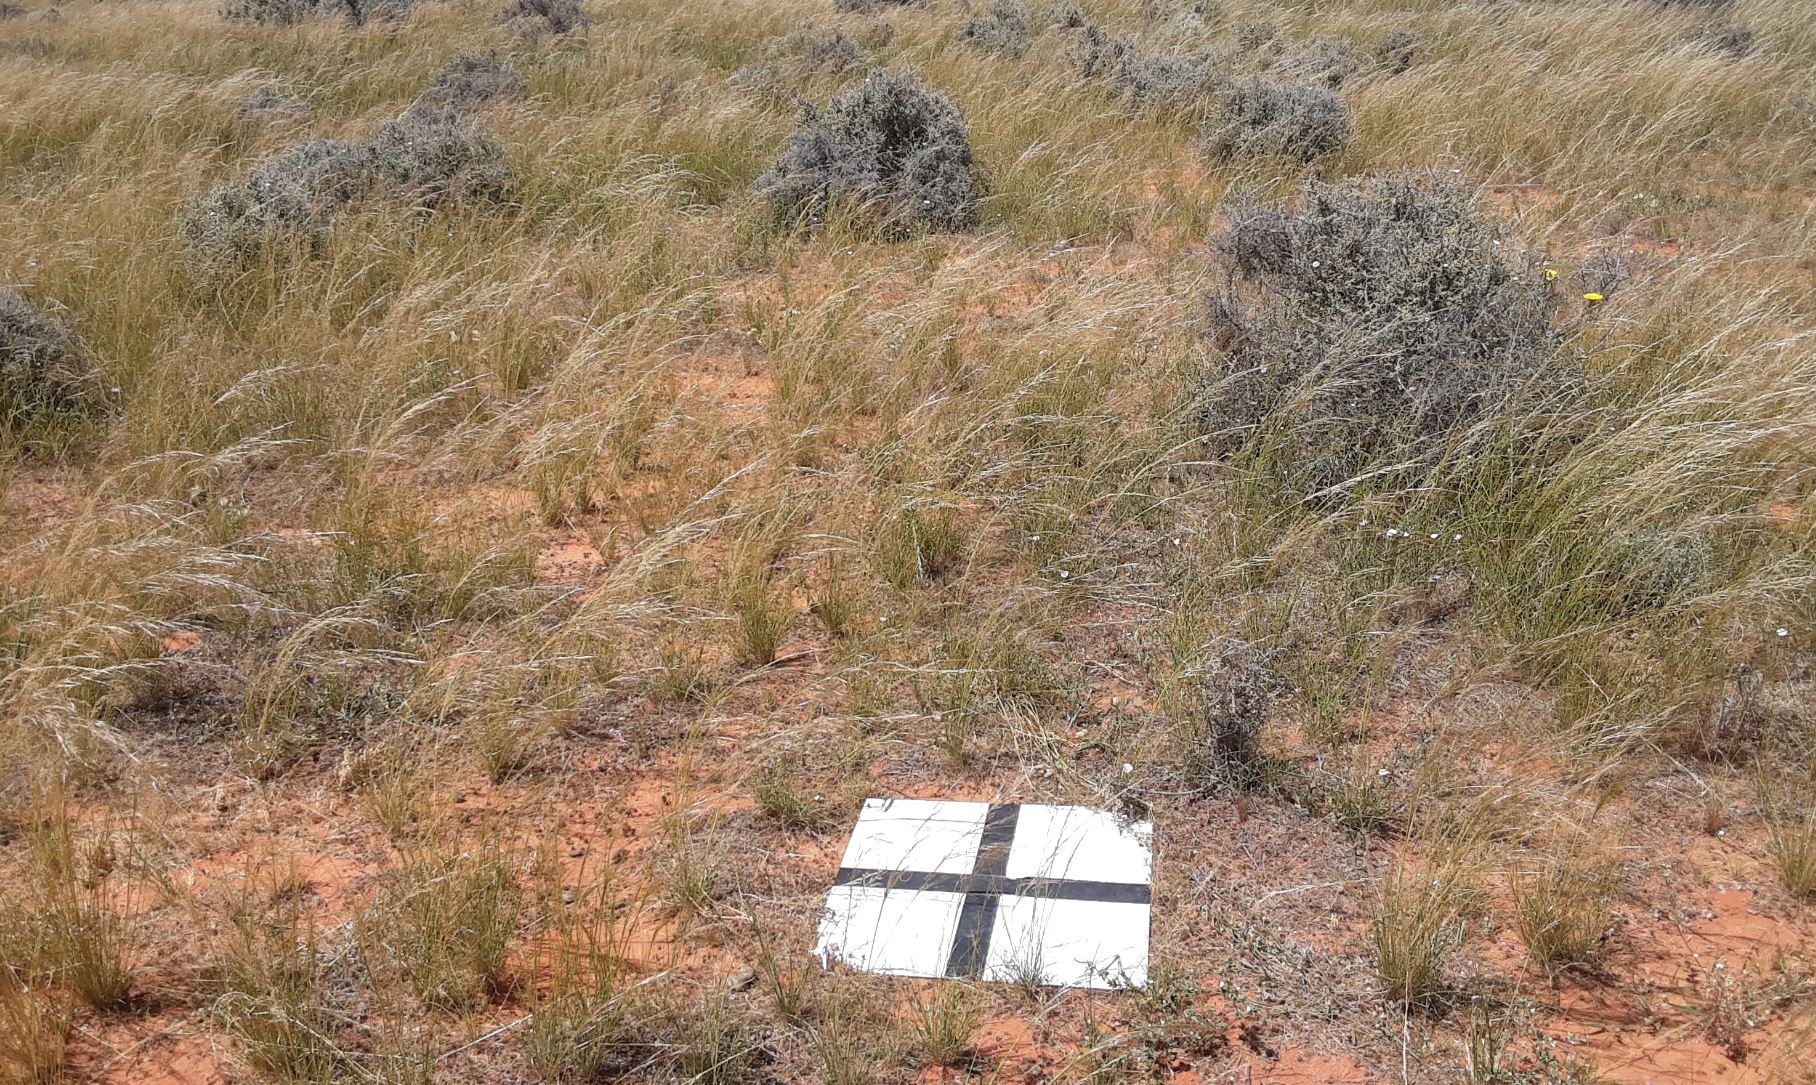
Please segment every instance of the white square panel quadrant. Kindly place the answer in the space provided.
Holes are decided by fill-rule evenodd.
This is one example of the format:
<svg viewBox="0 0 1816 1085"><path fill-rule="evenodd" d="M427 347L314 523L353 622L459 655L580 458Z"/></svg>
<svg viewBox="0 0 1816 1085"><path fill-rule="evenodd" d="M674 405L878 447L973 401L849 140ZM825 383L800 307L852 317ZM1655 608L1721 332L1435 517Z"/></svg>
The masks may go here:
<svg viewBox="0 0 1816 1085"><path fill-rule="evenodd" d="M1146 985L1151 898L1150 825L1081 807L869 799L861 811L823 914L816 953L863 970L902 976L972 978L1094 988Z"/></svg>

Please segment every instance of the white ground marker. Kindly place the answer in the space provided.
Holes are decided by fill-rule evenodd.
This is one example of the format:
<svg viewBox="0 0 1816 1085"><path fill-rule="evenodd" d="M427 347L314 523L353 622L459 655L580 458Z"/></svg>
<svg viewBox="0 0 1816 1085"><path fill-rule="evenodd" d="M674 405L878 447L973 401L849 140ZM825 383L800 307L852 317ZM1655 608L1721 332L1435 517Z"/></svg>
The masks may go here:
<svg viewBox="0 0 1816 1085"><path fill-rule="evenodd" d="M1092 808L873 798L865 801L827 900L815 953L868 972L903 976L973 978L1101 989L1146 985L1151 893L1150 822L1132 822Z"/></svg>

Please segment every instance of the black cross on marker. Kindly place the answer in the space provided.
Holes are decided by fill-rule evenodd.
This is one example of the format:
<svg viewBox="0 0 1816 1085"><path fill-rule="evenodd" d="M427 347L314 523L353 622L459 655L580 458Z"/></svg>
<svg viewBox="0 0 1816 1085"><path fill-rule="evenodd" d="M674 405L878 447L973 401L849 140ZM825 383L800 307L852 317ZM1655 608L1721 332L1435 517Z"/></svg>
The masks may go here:
<svg viewBox="0 0 1816 1085"><path fill-rule="evenodd" d="M964 893L964 899L944 975L957 979L981 976L987 958L1000 898L1007 895L1070 900L1149 904L1151 891L1148 885L1055 878L1010 878L1006 872L1020 810L1019 804L992 805L987 812L971 874L855 868L841 868L833 884L873 887L891 890Z"/></svg>

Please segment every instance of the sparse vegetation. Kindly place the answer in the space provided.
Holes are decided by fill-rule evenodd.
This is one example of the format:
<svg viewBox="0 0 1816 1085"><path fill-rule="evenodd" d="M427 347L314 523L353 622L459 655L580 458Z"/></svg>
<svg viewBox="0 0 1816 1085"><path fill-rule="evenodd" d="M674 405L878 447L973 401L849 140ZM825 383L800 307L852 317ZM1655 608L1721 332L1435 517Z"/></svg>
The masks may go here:
<svg viewBox="0 0 1816 1085"><path fill-rule="evenodd" d="M1201 777L1241 787L1252 787L1264 778L1266 752L1262 741L1270 709L1284 688L1269 666L1269 653L1254 643L1230 638L1209 654L1203 666L1196 711L1187 722L1188 766Z"/></svg>
<svg viewBox="0 0 1816 1085"><path fill-rule="evenodd" d="M17 0L0 15L0 763L0 1080L35 1084L182 1079L292 1083L599 1082L1208 1081L1284 1075L1505 1084L1677 1076L1694 1059L1763 1081L1796 1080L1816 1001L1810 952L1816 622L1815 37L1794 0L1432 4L1155 0L287 3L282 0ZM818 952L826 896L860 803L887 796L1018 804L1076 804L1154 826L1151 955L1141 990L1055 990L1066 962L1017 940L965 981L869 974Z"/></svg>
<svg viewBox="0 0 1816 1085"><path fill-rule="evenodd" d="M1532 870L1520 872L1512 886L1517 930L1534 965L1550 974L1593 964L1610 931L1612 882L1609 872L1598 865L1567 856L1555 857Z"/></svg>
<svg viewBox="0 0 1816 1085"><path fill-rule="evenodd" d="M1407 1009L1429 1005L1445 990L1447 965L1463 941L1465 916L1471 887L1465 874L1457 867L1445 866L1425 872L1396 871L1382 883L1370 922L1376 969L1387 999Z"/></svg>

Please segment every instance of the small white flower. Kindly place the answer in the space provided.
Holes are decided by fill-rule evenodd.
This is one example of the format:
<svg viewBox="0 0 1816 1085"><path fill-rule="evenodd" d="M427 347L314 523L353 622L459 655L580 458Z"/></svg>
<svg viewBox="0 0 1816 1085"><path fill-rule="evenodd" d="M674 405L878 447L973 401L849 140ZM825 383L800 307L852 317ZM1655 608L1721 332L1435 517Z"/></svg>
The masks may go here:
<svg viewBox="0 0 1816 1085"><path fill-rule="evenodd" d="M1038 534L1034 534L1030 536L1030 542L1039 542L1042 537Z"/></svg>
<svg viewBox="0 0 1816 1085"><path fill-rule="evenodd" d="M1775 630L1776 636L1782 638L1788 636L1788 629L1784 627L1780 627Z"/></svg>
<svg viewBox="0 0 1816 1085"><path fill-rule="evenodd" d="M1452 537L1452 542L1457 542L1461 541L1463 537L1461 533L1455 533Z"/></svg>
<svg viewBox="0 0 1816 1085"><path fill-rule="evenodd" d="M1173 546L1178 547L1182 546L1182 538L1176 537L1171 540Z"/></svg>
<svg viewBox="0 0 1816 1085"><path fill-rule="evenodd" d="M1384 536L1387 538L1394 538L1398 533L1396 529L1392 528L1385 529Z"/></svg>
<svg viewBox="0 0 1816 1085"><path fill-rule="evenodd" d="M1125 762L1122 766L1122 770L1124 774L1130 774L1135 770L1132 764Z"/></svg>
<svg viewBox="0 0 1816 1085"><path fill-rule="evenodd" d="M1069 571L1061 570L1059 574L1061 579L1069 579Z"/></svg>
<svg viewBox="0 0 1816 1085"><path fill-rule="evenodd" d="M1378 777L1385 778L1391 775L1390 770L1384 767L1377 770Z"/></svg>
<svg viewBox="0 0 1816 1085"><path fill-rule="evenodd" d="M1433 541L1439 539L1440 535L1434 532L1429 534L1428 538Z"/></svg>

